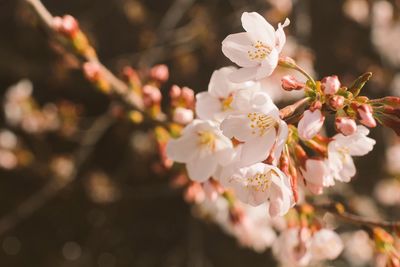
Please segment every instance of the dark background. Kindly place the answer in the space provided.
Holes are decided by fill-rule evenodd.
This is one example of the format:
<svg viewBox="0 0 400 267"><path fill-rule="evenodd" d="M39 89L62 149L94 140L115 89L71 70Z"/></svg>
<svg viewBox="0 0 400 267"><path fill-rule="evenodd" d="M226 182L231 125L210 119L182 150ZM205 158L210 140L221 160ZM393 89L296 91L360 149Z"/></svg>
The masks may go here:
<svg viewBox="0 0 400 267"><path fill-rule="evenodd" d="M5 266L101 266L268 266L272 261L269 253L260 254L239 247L233 239L221 232L218 227L193 218L188 205L183 201L180 190L169 188L167 175L156 175L151 167L156 156L136 154L128 145L133 132L138 131L147 132L147 127L138 128L125 121L114 121L97 144L77 179L33 213L0 236L0 265ZM166 63L170 68L171 78L166 88L173 84L186 85L198 91L206 90L212 71L229 63L220 50L220 43L227 34L240 31L240 14L244 11L268 11L271 7L266 1L240 0L200 0L196 1L144 0L78 0L61 1L47 0L43 4L55 15L71 14L76 17L94 45L102 62L117 74L126 65L143 68L159 63ZM21 0L0 0L0 95L8 87L23 78L29 78L34 84L34 96L40 104L66 99L82 106L84 119L89 121L107 110L111 100L97 91L87 82L72 61L55 51L42 28L38 26L28 8ZM388 95L388 85L396 67L384 64L372 46L369 26L361 26L343 15L343 1L301 0L296 3L290 16L292 24L288 31L314 52L316 69L320 78L334 73L349 80L368 70L376 70L378 76L368 86L370 96ZM25 168L6 172L0 169L0 215L10 213L22 202L41 188L50 179L45 174ZM357 193L370 194L376 178L382 176L382 133L375 129L372 134L379 142L373 153L358 161L359 175L355 182ZM43 163L47 163L53 153L73 153L77 148L77 144L54 135L29 136L25 134L23 138L35 157ZM85 187L85 177L92 170L99 170L108 174L119 189L119 198L109 203L96 203L89 198ZM180 6L176 9L183 13L177 23L164 15L173 4ZM79 258L68 261L68 251L73 254L78 251ZM309 22L309 26L299 25L305 19Z"/></svg>

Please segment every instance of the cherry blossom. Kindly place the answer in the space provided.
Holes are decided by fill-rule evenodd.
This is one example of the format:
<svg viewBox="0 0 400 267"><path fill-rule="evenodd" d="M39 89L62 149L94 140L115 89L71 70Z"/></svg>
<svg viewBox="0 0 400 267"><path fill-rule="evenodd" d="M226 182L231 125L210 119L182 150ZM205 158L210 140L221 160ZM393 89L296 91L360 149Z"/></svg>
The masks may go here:
<svg viewBox="0 0 400 267"><path fill-rule="evenodd" d="M359 125L356 132L354 134L347 136L342 135L344 134L338 134L333 137L333 141L329 143L328 148L328 153L329 165L334 176L336 180L344 182L349 182L351 178L355 175L356 171L354 163L352 156L361 156L365 155L371 151L376 141L368 137L369 131L366 127Z"/></svg>
<svg viewBox="0 0 400 267"><path fill-rule="evenodd" d="M216 124L211 121L205 121L195 120L187 126L186 126L182 133L182 136L176 139L169 141L166 149L168 157L177 162L186 163L188 174L191 179L197 181L204 181L211 177L215 172L219 164L223 165L229 163L233 154L233 148L231 140L224 136Z"/></svg>
<svg viewBox="0 0 400 267"><path fill-rule="evenodd" d="M243 28L247 32L244 32L228 35L222 43L222 51L228 58L242 68L236 71L230 75L231 80L235 82L240 82L252 80L259 80L272 74L277 65L279 55L286 41L286 37L283 28L289 25L289 21L287 18L282 26L282 24L278 24L278 30L275 31L273 27L259 14L255 12L244 12L241 19Z"/></svg>
<svg viewBox="0 0 400 267"><path fill-rule="evenodd" d="M207 92L201 92L196 95L196 112L197 116L201 119L206 119L215 120L220 122L229 114L233 113L234 109L232 106L232 102L234 97L235 92L240 89L251 88L257 89L260 84L252 82L235 83L231 82L228 78L229 75L235 72L238 68L232 67L224 67L218 70L214 71L211 77Z"/></svg>
<svg viewBox="0 0 400 267"><path fill-rule="evenodd" d="M288 178L281 170L274 166L262 163L258 163L250 166L232 170L226 169L222 172L220 180L225 187L233 189L237 197L243 202L255 206L265 203L269 204L268 209L270 216L281 216L287 213L287 212L292 205L292 194Z"/></svg>
<svg viewBox="0 0 400 267"><path fill-rule="evenodd" d="M287 137L288 131L286 123L279 118L279 112L277 108L272 102L269 96L264 92L252 90L239 90L232 104L239 111L232 115L228 116L221 124L221 128L225 136L229 138L235 138L240 144L238 157L240 166L247 166L265 160L272 153L277 160Z"/></svg>
<svg viewBox="0 0 400 267"><path fill-rule="evenodd" d="M309 110L305 111L303 116L301 120L299 121L298 128L299 137L305 140L308 140L313 138L321 129L325 120L325 118L321 111L322 110L317 109L313 111Z"/></svg>
<svg viewBox="0 0 400 267"><path fill-rule="evenodd" d="M305 165L304 169L301 169L301 172L306 182L306 186L312 193L317 194L321 194L323 190L323 187L328 187L334 185L334 181L328 164L326 160L322 159L307 159Z"/></svg>

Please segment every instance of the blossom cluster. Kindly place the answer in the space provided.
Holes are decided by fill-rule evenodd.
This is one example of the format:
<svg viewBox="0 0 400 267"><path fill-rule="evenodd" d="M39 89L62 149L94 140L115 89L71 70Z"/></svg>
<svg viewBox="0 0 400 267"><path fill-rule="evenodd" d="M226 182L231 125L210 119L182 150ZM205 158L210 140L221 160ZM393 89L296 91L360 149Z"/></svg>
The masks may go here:
<svg viewBox="0 0 400 267"><path fill-rule="evenodd" d="M399 133L399 99L394 97L371 100L359 94L372 73L365 73L349 86L343 86L335 74L316 81L292 59L281 55L286 39L284 28L289 25L288 19L275 30L260 14L244 12L242 16L242 24L245 32L229 35L222 43L222 52L241 68L230 66L218 69L212 74L207 91L196 94L195 111L196 117L188 116L186 120L174 121L185 126L175 139L169 140L166 149L166 156L176 162L185 164L188 177L193 181L190 191L192 201L202 203L203 210L213 210L208 203L215 201L225 203L224 211L215 216L216 221L245 244L252 236L248 230L242 234L225 225L236 225L237 216L229 216L225 214L236 214L238 204L230 205L233 196L243 205L257 209L261 207L267 211L265 217L276 218L287 214L296 203L304 202L304 194L322 194L325 187L333 187L337 182L349 182L357 174L353 157L366 155L374 148L375 140L369 137L369 128L374 128L379 123L389 127ZM317 224L317 232L314 224L308 225L301 224L296 227L287 227L274 242L273 252L287 266L306 266L312 262L335 258L342 252L343 244L336 233ZM303 92L304 98L291 105L281 109L276 106L265 83L274 72L278 65L284 69L294 70L306 77L304 82L291 75L281 76L281 88L288 92ZM322 134L326 117L334 115L334 124L337 134L331 137ZM263 243L262 249L271 245L272 234L265 238L255 238L246 246L260 247L253 244ZM217 196L200 202L195 195L200 196L210 191L210 184ZM271 222L262 228L267 232L271 232ZM230 217L231 224L220 222ZM297 251L300 246L305 249Z"/></svg>

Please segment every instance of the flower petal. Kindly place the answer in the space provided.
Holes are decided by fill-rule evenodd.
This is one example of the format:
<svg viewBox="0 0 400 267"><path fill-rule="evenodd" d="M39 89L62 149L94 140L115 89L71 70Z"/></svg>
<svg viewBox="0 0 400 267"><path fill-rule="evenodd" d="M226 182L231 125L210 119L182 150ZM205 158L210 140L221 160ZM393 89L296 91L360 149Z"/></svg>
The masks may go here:
<svg viewBox="0 0 400 267"><path fill-rule="evenodd" d="M196 95L196 103L195 108L197 116L201 119L210 119L210 120L214 119L215 115L216 114L222 111L221 108L221 104L219 100L211 95L209 92L201 92Z"/></svg>
<svg viewBox="0 0 400 267"><path fill-rule="evenodd" d="M267 22L266 19L256 12L243 12L241 19L243 28L249 33L251 37L254 42L261 41L272 47L275 46L275 30L272 25Z"/></svg>
<svg viewBox="0 0 400 267"><path fill-rule="evenodd" d="M247 32L238 33L229 35L223 40L222 45L222 50L223 54L227 57L233 62L242 67L255 67L258 63L254 61L249 58L248 53L252 48L252 41L249 36Z"/></svg>
<svg viewBox="0 0 400 267"><path fill-rule="evenodd" d="M193 180L200 182L203 182L207 180L213 175L217 168L217 163L214 159L213 157L209 157L205 156L206 157L199 157L195 160L193 160L187 163L186 166L188 173L189 177Z"/></svg>

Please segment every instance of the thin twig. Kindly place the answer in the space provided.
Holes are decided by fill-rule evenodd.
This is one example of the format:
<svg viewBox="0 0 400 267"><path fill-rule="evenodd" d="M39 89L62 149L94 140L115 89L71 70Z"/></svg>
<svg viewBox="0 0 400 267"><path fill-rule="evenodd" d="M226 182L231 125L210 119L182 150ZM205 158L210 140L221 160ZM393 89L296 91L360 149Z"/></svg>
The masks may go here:
<svg viewBox="0 0 400 267"><path fill-rule="evenodd" d="M21 222L29 217L42 207L50 200L77 178L82 172L83 168L93 151L97 142L101 139L114 121L107 111L107 113L97 118L83 137L78 150L74 158L75 168L73 172L67 177L60 178L58 177L50 177L50 180L38 191L37 191L25 200L16 208L9 213L0 218L0 235L2 235L6 232L12 229Z"/></svg>
<svg viewBox="0 0 400 267"><path fill-rule="evenodd" d="M131 94L128 97L129 90L128 86L124 82L119 79L106 67L99 61L96 57L94 58L89 55L79 55L75 54L79 59L83 59L84 62L92 62L97 64L100 68L104 77L110 85L116 95L120 97L122 101L128 104L129 106L138 111L143 112L144 108L141 99L137 98L133 98ZM46 28L49 33L56 36L58 35L55 31L53 27L53 20L54 18L40 0L23 0L31 6L33 10Z"/></svg>
<svg viewBox="0 0 400 267"><path fill-rule="evenodd" d="M339 218L353 224L372 227L379 227L395 229L400 229L400 221L392 221L378 220L370 219L357 215L347 212L342 204L338 203L331 203L329 204L313 204L314 208L325 211L329 212Z"/></svg>

